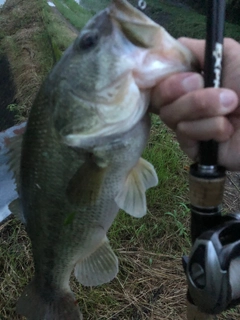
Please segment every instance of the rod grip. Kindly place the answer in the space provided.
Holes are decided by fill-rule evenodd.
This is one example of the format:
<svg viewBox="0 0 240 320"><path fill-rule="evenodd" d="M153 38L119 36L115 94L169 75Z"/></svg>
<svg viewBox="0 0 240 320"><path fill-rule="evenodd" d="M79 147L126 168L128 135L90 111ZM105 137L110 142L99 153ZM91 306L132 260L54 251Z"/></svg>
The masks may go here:
<svg viewBox="0 0 240 320"><path fill-rule="evenodd" d="M209 179L198 177L191 175L189 177L190 198L190 202L192 206L200 208L207 208L216 207L220 205L221 205L223 197L225 180L225 176L223 177L213 178Z"/></svg>

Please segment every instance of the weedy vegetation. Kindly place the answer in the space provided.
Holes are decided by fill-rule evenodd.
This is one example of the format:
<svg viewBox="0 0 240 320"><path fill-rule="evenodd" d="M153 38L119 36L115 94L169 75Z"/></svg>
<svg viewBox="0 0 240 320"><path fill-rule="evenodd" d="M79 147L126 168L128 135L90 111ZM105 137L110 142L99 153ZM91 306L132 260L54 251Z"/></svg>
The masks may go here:
<svg viewBox="0 0 240 320"><path fill-rule="evenodd" d="M69 0L54 0L54 3L59 11L77 30L81 30L94 13L92 12L91 12L78 5L75 1Z"/></svg>
<svg viewBox="0 0 240 320"><path fill-rule="evenodd" d="M11 66L11 70L16 88L15 102L14 103L19 106L17 116L21 119L26 118L34 98L46 74L53 64L52 52L50 43L48 39L48 35L45 29L41 15L42 11L42 3L37 1L10 0L6 2L0 12L0 27L2 35L0 39L0 49L1 55L5 55L7 56ZM25 108L20 107L25 105Z"/></svg>
<svg viewBox="0 0 240 320"><path fill-rule="evenodd" d="M159 320L170 319L175 320L186 319L185 299L186 295L186 283L181 264L181 256L188 253L190 249L188 195L188 174L189 160L180 150L174 135L163 124L157 116L153 115L151 136L143 156L155 166L159 179L159 185L147 192L148 214L141 219L133 218L121 211L109 232L110 242L120 261L120 271L118 277L108 284L94 288L81 287L72 276L71 285L85 320L120 320L135 320L150 319ZM0 50L9 57L17 90L16 97L16 104L8 106L13 109L20 109L21 120L27 116L30 105L43 79L56 61L60 58L62 52L76 36L76 32L69 24L80 30L89 17L102 6L104 1L92 0L83 0L83 4L88 4L90 11L78 6L74 0L53 0L61 15L47 5L45 1L8 0L0 12ZM33 267L30 242L22 224L16 219L12 217L0 226L0 320L20 320L15 311L16 302L26 284L32 279ZM174 6L166 1L148 0L147 13L159 23L164 25L175 37L182 36L205 37L205 17L197 13L189 7ZM239 25L226 24L226 34L239 40L240 34ZM218 319L239 319L239 309L236 308L220 315ZM62 14L67 20L63 19Z"/></svg>
<svg viewBox="0 0 240 320"><path fill-rule="evenodd" d="M110 2L110 0L103 0L99 1L93 0L80 0L81 6L87 9L95 14L97 12L105 8ZM134 4L135 6L136 4L136 0Z"/></svg>
<svg viewBox="0 0 240 320"><path fill-rule="evenodd" d="M69 28L67 22L62 14L54 8L49 6L45 1L43 4L42 16L44 25L52 51L52 55L54 63L58 61L61 57L62 53L73 41L77 35L77 31L74 27Z"/></svg>

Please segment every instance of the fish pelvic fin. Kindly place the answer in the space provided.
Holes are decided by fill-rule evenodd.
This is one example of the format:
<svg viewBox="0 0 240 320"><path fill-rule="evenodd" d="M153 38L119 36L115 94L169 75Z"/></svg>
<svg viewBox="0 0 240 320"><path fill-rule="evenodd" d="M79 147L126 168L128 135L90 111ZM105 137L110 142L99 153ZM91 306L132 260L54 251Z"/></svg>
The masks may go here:
<svg viewBox="0 0 240 320"><path fill-rule="evenodd" d="M75 271L74 273L77 279L82 285L89 286L94 286L101 285L110 281L115 278L118 272L118 259L114 253L106 236L102 244L90 255L77 263L75 267Z"/></svg>
<svg viewBox="0 0 240 320"><path fill-rule="evenodd" d="M117 196L116 196L115 200L118 206L132 216L139 218L144 216L147 212L146 199L146 193L145 195L146 190L158 184L158 178L154 168L150 163L142 158L140 158L138 162L134 168L130 171L124 184L121 190Z"/></svg>
<svg viewBox="0 0 240 320"><path fill-rule="evenodd" d="M72 293L64 291L55 292L51 295L47 294L43 292L40 293L37 289L35 282L33 280L25 289L22 295L17 303L16 309L17 313L23 315L29 320L83 320L82 315L76 303Z"/></svg>

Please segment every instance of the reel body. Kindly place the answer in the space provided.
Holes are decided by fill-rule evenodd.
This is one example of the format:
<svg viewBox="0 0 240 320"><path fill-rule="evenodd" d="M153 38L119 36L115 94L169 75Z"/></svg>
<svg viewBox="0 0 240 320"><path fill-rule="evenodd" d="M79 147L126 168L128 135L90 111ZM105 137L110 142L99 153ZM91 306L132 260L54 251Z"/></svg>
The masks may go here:
<svg viewBox="0 0 240 320"><path fill-rule="evenodd" d="M188 283L189 293L195 305L203 312L210 314L217 314L239 303L240 291L239 293L240 281L240 274L236 273L238 265L240 270L240 214L222 216L222 224L214 228L204 232L195 240L193 247L185 268Z"/></svg>

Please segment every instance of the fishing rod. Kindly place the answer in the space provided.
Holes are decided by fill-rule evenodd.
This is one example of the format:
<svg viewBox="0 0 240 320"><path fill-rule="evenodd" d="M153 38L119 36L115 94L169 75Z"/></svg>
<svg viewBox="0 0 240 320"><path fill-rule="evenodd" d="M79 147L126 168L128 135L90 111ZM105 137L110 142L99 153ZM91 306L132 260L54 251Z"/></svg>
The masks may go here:
<svg viewBox="0 0 240 320"><path fill-rule="evenodd" d="M208 141L201 141L199 144L199 161L190 166L189 181L190 197L191 219L191 237L193 246L189 257L183 257L183 265L187 278L188 286L187 301L187 320L207 320L214 319L216 315L240 302L240 258L240 214L234 214L222 215L222 205L225 177L225 168L218 165L218 143L213 140ZM221 85L225 10L226 5L224 0L207 0L207 30L205 56L204 75L205 87L220 87Z"/></svg>

